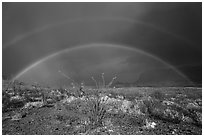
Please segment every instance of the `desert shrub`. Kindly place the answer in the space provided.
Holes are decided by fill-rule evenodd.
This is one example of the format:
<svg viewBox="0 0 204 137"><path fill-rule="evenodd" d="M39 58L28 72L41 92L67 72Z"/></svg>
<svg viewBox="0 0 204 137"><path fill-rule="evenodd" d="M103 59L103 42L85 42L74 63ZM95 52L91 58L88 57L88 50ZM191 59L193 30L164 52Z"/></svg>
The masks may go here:
<svg viewBox="0 0 204 137"><path fill-rule="evenodd" d="M9 108L10 97L9 94L8 94L5 92L3 92L2 95L2 112L6 112Z"/></svg>
<svg viewBox="0 0 204 137"><path fill-rule="evenodd" d="M78 99L75 100L70 102L67 104L65 106L67 110L73 111L84 114L88 115L88 117L92 126L95 127L102 126L102 122L105 117L106 113L107 113L106 108L104 104L105 100L101 100L100 94L104 93L104 88L109 87L111 86L116 77L115 77L111 80L107 86L105 84L104 73L102 73L102 81L103 79L102 85L101 83L99 87L99 83L92 77L91 77L94 82L96 86L96 89L91 89L93 90L87 89L86 92L83 83L79 84L72 79L61 71L59 71L63 76L72 81L72 88L69 89L70 92L74 94L73 96ZM79 98L86 96L87 98L87 100L82 100Z"/></svg>
<svg viewBox="0 0 204 137"><path fill-rule="evenodd" d="M67 90L65 94L69 97L74 95L73 94L70 90L69 90Z"/></svg>
<svg viewBox="0 0 204 137"><path fill-rule="evenodd" d="M162 91L155 90L157 91L152 91L154 92L150 94L150 96L156 99L160 100L164 100L165 96L163 92L162 94Z"/></svg>
<svg viewBox="0 0 204 137"><path fill-rule="evenodd" d="M115 93L117 92L111 89L107 89L106 92L107 93L109 97L114 98L116 98L118 95L118 93Z"/></svg>
<svg viewBox="0 0 204 137"><path fill-rule="evenodd" d="M92 91L91 97L90 95L87 102L89 113L87 114L90 120L90 121L94 127L97 127L102 126L103 121L106 115L107 115L107 109L106 111L105 101L106 103L107 99L101 99L100 95L105 93L104 90L104 88L109 88L113 83L116 78L117 77L113 77L111 81L106 85L105 83L104 74L103 72L101 76L103 81L102 84L100 84L92 77L90 78L94 81L96 88L96 90L88 91L91 93ZM108 91L109 93L110 95L110 91Z"/></svg>
<svg viewBox="0 0 204 137"><path fill-rule="evenodd" d="M64 104L64 105L66 109L66 110L74 112L78 112L81 107L82 109L83 101L79 99L76 99L74 100L69 103Z"/></svg>
<svg viewBox="0 0 204 137"><path fill-rule="evenodd" d="M66 90L63 88L61 87L57 90L62 94L66 94Z"/></svg>
<svg viewBox="0 0 204 137"><path fill-rule="evenodd" d="M182 114L184 114L184 115L188 114L187 110L185 113L187 114L182 113L185 112L183 111L185 110L180 107L175 105L171 106L167 106L161 103L159 100L155 99L148 99L143 101L146 106L147 106L147 110L149 117L160 120L169 122L173 123L177 123L176 124L181 122L182 120Z"/></svg>
<svg viewBox="0 0 204 137"><path fill-rule="evenodd" d="M148 114L149 113L151 113L151 109L152 110L154 106L153 103L154 103L153 99L149 96L144 96L142 100L143 100L143 104L146 106Z"/></svg>
<svg viewBox="0 0 204 137"><path fill-rule="evenodd" d="M126 98L127 100L131 101L135 100L136 96L134 95L128 94L125 96L125 100Z"/></svg>
<svg viewBox="0 0 204 137"><path fill-rule="evenodd" d="M186 87L184 94L187 95L187 98L193 100L195 100L199 98L202 98L202 91L198 90L194 90L189 88L188 90Z"/></svg>
<svg viewBox="0 0 204 137"><path fill-rule="evenodd" d="M185 112L184 115L184 116L188 116L188 117L192 118L193 122L192 124L193 124L200 127L202 126L202 112L199 112L195 110L191 109L190 109L186 111L182 110Z"/></svg>
<svg viewBox="0 0 204 137"><path fill-rule="evenodd" d="M153 99L155 98L148 97L146 98L144 98L143 102L147 108L147 112L150 117L153 117L159 119L163 119L161 118L162 112L163 111L164 111L166 107L162 105L160 101Z"/></svg>
<svg viewBox="0 0 204 137"><path fill-rule="evenodd" d="M105 106L99 96L95 96L95 98L93 99L89 99L88 103L89 109L89 111L88 116L92 124L93 125L97 127L100 126L102 126L103 119L104 119L107 112Z"/></svg>

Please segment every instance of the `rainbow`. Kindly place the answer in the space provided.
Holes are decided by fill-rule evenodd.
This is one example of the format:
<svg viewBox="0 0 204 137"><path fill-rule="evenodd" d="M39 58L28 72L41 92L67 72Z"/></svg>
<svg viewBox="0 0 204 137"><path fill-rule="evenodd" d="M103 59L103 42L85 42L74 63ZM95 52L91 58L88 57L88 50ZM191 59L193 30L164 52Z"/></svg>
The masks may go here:
<svg viewBox="0 0 204 137"><path fill-rule="evenodd" d="M40 28L37 28L27 33L22 34L15 38L9 42L4 44L3 49L5 49L11 46L15 45L15 43L17 43L34 35L50 29L64 25L71 24L73 24L77 22L89 22L106 21L114 21L125 22L131 24L139 24L149 28L163 33L180 40L187 43L189 45L194 45L194 43L188 39L185 38L181 36L164 29L161 27L156 26L152 24L143 21L127 18L122 17L124 18L109 17L91 18L85 17L87 18L76 18L71 20L67 20L62 22L52 23L54 24L49 24Z"/></svg>
<svg viewBox="0 0 204 137"><path fill-rule="evenodd" d="M186 79L190 81L188 77L181 72L173 66L167 62L154 55L139 49L134 48L126 45L120 45L105 43L93 43L91 44L81 45L70 48L67 48L54 53L45 57L40 59L34 63L28 66L23 70L16 75L12 80L15 80L20 78L20 77L31 69L46 61L55 57L61 54L68 53L73 51L87 48L98 47L103 47L120 48L125 50L129 50L134 51L141 54L145 55L162 63L167 66L173 70L181 76Z"/></svg>

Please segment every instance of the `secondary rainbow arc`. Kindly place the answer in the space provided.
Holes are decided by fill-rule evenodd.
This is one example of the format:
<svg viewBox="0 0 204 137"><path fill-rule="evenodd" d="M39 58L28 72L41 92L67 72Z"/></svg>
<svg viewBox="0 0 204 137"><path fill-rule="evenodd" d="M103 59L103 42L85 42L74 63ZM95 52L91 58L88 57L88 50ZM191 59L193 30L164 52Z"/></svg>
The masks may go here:
<svg viewBox="0 0 204 137"><path fill-rule="evenodd" d="M154 25L150 23L145 22L140 20L130 19L132 18L116 17L107 17L93 18L89 18L85 17L87 18L77 18L70 20L66 20L62 22L52 23L54 24L49 24L40 28L37 28L27 33L20 35L9 42L5 44L4 43L3 49L5 49L11 46L15 45L15 43L17 43L29 37L30 37L35 34L51 29L55 27L56 27L68 24L73 24L77 22L86 22L103 21L118 21L122 22L123 21L132 24L139 24L149 28L163 33L180 40L184 42L189 45L190 42L190 45L194 45L195 44L191 41L181 36L169 31L164 29L164 28Z"/></svg>

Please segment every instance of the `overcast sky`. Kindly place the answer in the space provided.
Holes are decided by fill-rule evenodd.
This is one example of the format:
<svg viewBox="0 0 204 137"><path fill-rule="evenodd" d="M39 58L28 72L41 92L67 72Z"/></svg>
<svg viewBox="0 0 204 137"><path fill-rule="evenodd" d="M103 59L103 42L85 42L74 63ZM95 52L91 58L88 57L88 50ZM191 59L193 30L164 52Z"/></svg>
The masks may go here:
<svg viewBox="0 0 204 137"><path fill-rule="evenodd" d="M202 84L202 3L2 3L3 10L2 17L2 60L3 76L17 79L27 82L36 82L57 86L64 85L71 82L57 72L63 69L64 73L78 82L92 83L91 76L95 76L97 80L104 71L107 82L110 81L116 74L119 82L137 83L147 85L151 83L158 84L164 83L164 85L180 83L187 85L192 82L198 84Z"/></svg>

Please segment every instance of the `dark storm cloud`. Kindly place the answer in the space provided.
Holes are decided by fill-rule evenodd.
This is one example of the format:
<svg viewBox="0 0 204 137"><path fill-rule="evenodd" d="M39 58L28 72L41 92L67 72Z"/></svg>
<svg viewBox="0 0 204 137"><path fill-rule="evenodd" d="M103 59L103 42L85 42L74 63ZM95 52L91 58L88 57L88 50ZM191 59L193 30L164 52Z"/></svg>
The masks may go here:
<svg viewBox="0 0 204 137"><path fill-rule="evenodd" d="M197 48L201 49L201 46L197 46L201 44L202 40L202 28L201 30L202 22L202 14L201 10L202 8L202 4L200 3L163 3L159 5L162 7L164 7L169 6L167 7L172 7L172 9L160 10L155 10L143 17L143 18L145 21L154 23L160 25L158 26L162 26L168 30L182 36L186 39L195 43L196 47Z"/></svg>
<svg viewBox="0 0 204 137"><path fill-rule="evenodd" d="M109 43L132 47L136 49L140 49L144 51L160 58L164 61L172 65L181 71L191 79L194 83L201 83L202 79L202 16L202 3L3 3L2 23L3 27L2 40L3 54L2 58L3 62L3 75L16 75L28 66L41 59L49 55L64 49L81 45L93 43ZM64 56L59 57L56 61L65 66L69 65L70 70L76 70L72 73L82 72L81 68L91 65L93 66L107 67L108 64L103 64L103 59L99 61L96 54L91 57L89 53L81 53L78 56L69 60ZM143 57L139 58L132 56L123 63L130 66L123 71L123 77L128 77L128 74L133 73L134 68L140 64L142 68L149 66L158 66ZM166 72L157 77L159 80ZM160 64L156 69L162 68ZM146 72L144 72L143 77L146 77ZM44 66L44 70L50 69ZM86 59L90 60L88 63ZM164 67L163 69L169 69ZM87 69L92 69L88 67Z"/></svg>

